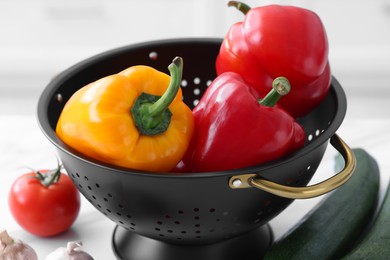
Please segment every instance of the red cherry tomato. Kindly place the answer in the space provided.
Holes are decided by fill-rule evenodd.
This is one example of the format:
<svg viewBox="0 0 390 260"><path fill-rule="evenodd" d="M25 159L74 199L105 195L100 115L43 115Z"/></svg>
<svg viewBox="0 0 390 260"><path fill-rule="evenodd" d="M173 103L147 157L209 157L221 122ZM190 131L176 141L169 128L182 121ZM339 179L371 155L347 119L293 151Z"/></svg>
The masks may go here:
<svg viewBox="0 0 390 260"><path fill-rule="evenodd" d="M78 215L80 207L80 196L78 191L69 177L69 176L61 172L61 165L57 169L49 170L32 171L21 176L13 183L9 195L9 206L12 214L19 225L27 231L35 235L46 237L56 235L69 229L76 219Z"/></svg>

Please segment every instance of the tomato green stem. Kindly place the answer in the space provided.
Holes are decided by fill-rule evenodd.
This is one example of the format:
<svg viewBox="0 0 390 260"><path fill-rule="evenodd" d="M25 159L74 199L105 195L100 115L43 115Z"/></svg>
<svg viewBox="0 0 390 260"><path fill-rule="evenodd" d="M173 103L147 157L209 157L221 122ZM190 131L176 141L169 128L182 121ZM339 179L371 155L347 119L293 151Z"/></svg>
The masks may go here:
<svg viewBox="0 0 390 260"><path fill-rule="evenodd" d="M137 128L142 135L156 135L164 132L168 129L172 115L168 107L172 102L176 96L179 90L182 77L183 61L181 57L176 57L168 67L171 76L169 84L165 93L160 97L146 93L142 93L137 99L131 110Z"/></svg>
<svg viewBox="0 0 390 260"><path fill-rule="evenodd" d="M34 178L37 178L43 186L48 187L57 182L60 180L61 174L62 165L60 163L58 159L57 160L58 165L57 168L50 170L47 172L43 174L42 173L38 171L34 171L35 175Z"/></svg>
<svg viewBox="0 0 390 260"><path fill-rule="evenodd" d="M229 7L234 7L238 9L240 11L245 15L246 15L251 8L251 6L250 8L247 4L237 1L229 1L228 4Z"/></svg>
<svg viewBox="0 0 390 260"><path fill-rule="evenodd" d="M287 78L283 77L276 77L272 83L272 88L270 92L261 100L258 102L262 105L272 107L276 104L281 97L288 94L290 91L291 87L289 82Z"/></svg>

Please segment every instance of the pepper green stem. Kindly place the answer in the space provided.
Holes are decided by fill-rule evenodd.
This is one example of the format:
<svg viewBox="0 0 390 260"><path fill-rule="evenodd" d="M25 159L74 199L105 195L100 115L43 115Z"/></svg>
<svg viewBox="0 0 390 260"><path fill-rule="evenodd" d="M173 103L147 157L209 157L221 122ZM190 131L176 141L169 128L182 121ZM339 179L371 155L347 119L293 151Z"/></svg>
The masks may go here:
<svg viewBox="0 0 390 260"><path fill-rule="evenodd" d="M145 93L142 93L135 102L131 110L135 124L140 133L144 135L156 135L165 132L169 126L172 114L168 108L176 96L179 90L182 77L183 61L181 57L176 57L168 67L170 74L170 82L165 93L161 97Z"/></svg>
<svg viewBox="0 0 390 260"><path fill-rule="evenodd" d="M251 8L251 6L250 8L247 4L237 1L229 1L228 4L229 7L234 7L238 9L240 11L245 15L246 15Z"/></svg>
<svg viewBox="0 0 390 260"><path fill-rule="evenodd" d="M58 159L57 158L57 163L58 165L56 169L50 170L44 174L38 171L34 171L35 175L34 178L38 179L43 186L48 187L57 182L60 180L61 174L62 165L60 163Z"/></svg>
<svg viewBox="0 0 390 260"><path fill-rule="evenodd" d="M276 77L272 83L272 88L270 92L261 100L260 99L259 104L266 106L273 107L278 101L282 96L287 95L290 91L291 87L289 82L287 78L283 77Z"/></svg>
<svg viewBox="0 0 390 260"><path fill-rule="evenodd" d="M168 69L171 75L171 79L166 91L160 99L149 107L149 112L152 117L158 116L162 114L168 107L174 99L180 87L181 80L182 74L183 62L182 58L178 57L176 57L168 67Z"/></svg>

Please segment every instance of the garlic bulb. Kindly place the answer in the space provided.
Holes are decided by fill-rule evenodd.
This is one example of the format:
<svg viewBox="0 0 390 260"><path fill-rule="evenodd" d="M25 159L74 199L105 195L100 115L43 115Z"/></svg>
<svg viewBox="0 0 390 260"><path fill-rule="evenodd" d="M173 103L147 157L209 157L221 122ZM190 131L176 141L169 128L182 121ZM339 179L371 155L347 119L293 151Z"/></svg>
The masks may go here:
<svg viewBox="0 0 390 260"><path fill-rule="evenodd" d="M13 239L10 237L5 229L1 230L0 231L0 260L38 260L37 254L36 253L33 248L21 241Z"/></svg>
<svg viewBox="0 0 390 260"><path fill-rule="evenodd" d="M81 250L80 247L82 246L82 242L80 241L73 241L67 243L67 248L61 247L57 249L46 257L45 260L93 260L93 258L87 253Z"/></svg>

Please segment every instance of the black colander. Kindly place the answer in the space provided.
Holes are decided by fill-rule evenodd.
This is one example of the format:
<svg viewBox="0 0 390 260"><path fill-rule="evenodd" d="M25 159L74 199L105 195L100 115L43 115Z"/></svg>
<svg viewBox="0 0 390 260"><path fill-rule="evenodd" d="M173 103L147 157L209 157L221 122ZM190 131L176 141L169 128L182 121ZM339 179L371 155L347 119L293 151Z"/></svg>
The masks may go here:
<svg viewBox="0 0 390 260"><path fill-rule="evenodd" d="M83 61L66 70L51 81L41 95L38 105L38 120L42 130L46 136L55 146L68 173L79 190L88 200L98 210L117 224L113 236L113 250L119 259L216 259L260 259L265 250L272 242L272 234L267 222L277 215L295 199L311 197L326 193L344 183L352 174L355 162L352 151L335 133L344 118L346 110L346 97L340 84L333 77L331 89L327 97L313 112L299 120L306 132L308 137L304 148L282 159L263 165L230 171L186 174L151 173L117 167L86 157L65 144L57 137L54 130L63 106L75 91L87 84L100 78L120 71L130 66L141 64L151 66L168 74L167 67L175 56L181 56L184 61L184 68L182 85L184 100L189 106L194 107L207 87L215 77L215 61L222 39L196 38L155 41L127 46L106 52ZM329 141L343 156L346 162L346 168L334 177L317 185L306 187L321 161Z"/></svg>

